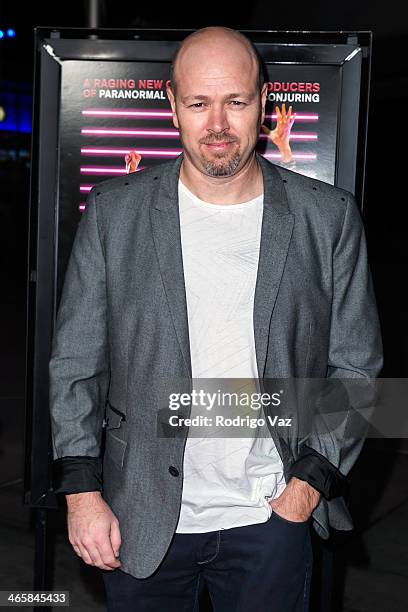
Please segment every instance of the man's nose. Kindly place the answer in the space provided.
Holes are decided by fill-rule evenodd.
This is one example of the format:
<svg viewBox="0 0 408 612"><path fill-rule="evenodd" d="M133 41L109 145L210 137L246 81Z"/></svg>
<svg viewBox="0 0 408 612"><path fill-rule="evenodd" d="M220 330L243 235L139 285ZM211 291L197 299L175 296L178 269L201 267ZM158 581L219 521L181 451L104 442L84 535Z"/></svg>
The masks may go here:
<svg viewBox="0 0 408 612"><path fill-rule="evenodd" d="M207 129L217 132L222 131L229 128L229 126L226 109L223 105L214 105L211 109L208 118Z"/></svg>

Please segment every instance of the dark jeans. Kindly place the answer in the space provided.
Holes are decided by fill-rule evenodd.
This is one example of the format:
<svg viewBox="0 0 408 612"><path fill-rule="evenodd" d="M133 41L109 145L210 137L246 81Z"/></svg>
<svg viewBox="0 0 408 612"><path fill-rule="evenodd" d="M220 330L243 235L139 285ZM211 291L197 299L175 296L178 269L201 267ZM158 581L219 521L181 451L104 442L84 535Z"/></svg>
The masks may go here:
<svg viewBox="0 0 408 612"><path fill-rule="evenodd" d="M147 578L137 579L119 568L113 571L101 570L107 595L108 612L198 612L198 600L199 588L203 579L207 585L214 612L307 612L309 608L309 596L313 554L311 544L310 521L299 523L289 521L273 513L266 522L204 533L188 534L175 533L165 557L155 572Z"/></svg>

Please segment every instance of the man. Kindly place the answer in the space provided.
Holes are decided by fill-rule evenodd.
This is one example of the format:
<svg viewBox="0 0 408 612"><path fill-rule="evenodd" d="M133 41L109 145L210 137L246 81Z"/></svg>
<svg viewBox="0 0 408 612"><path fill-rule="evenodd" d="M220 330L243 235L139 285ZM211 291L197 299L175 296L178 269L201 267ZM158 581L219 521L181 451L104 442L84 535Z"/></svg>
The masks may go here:
<svg viewBox="0 0 408 612"><path fill-rule="evenodd" d="M361 219L352 194L272 165L255 151L265 111L267 89L256 50L243 35L227 28L211 27L194 32L183 41L174 60L168 96L184 150L177 160L101 183L92 190L75 238L61 297L50 362L50 391L54 457L57 473L56 491L67 494L69 540L84 562L102 568L110 610L194 610L201 578L207 583L215 610L248 612L261 609L283 612L308 610L311 565L310 524L325 539L331 527L350 530L352 524L342 495L345 476L358 456L362 443L335 429L322 437L313 432L306 438L274 434L236 439L162 435L168 430L161 408L161 381L175 381L171 391L186 392L192 379L242 378L262 381L273 378L354 378L364 380L377 376L382 366L381 339ZM106 451L100 457L104 416L106 420Z"/></svg>

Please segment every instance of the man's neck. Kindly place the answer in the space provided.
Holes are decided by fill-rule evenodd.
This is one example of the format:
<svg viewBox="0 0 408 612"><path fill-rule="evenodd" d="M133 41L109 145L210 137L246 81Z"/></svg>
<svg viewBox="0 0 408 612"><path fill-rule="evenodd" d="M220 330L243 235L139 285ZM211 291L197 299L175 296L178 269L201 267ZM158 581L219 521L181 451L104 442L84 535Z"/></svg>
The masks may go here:
<svg viewBox="0 0 408 612"><path fill-rule="evenodd" d="M213 177L205 175L194 167L185 155L180 168L180 178L184 185L195 195L202 200L210 203L232 205L246 202L255 198L263 193L263 174L255 155L253 157L240 172L232 176Z"/></svg>

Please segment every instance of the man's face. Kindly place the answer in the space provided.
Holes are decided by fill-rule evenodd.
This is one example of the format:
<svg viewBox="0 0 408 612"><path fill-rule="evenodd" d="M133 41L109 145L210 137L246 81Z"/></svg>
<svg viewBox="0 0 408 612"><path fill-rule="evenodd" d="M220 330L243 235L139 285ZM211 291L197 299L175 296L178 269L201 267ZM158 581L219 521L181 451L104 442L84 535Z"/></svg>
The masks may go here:
<svg viewBox="0 0 408 612"><path fill-rule="evenodd" d="M235 174L244 166L254 149L259 137L260 126L264 119L266 96L266 84L262 90L262 95L258 88L257 63L243 46L233 42L203 45L201 42L192 44L179 59L177 70L177 95L176 100L171 89L166 89L172 108L174 126L178 128L186 157L199 171L208 176L229 176Z"/></svg>

